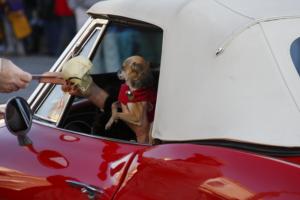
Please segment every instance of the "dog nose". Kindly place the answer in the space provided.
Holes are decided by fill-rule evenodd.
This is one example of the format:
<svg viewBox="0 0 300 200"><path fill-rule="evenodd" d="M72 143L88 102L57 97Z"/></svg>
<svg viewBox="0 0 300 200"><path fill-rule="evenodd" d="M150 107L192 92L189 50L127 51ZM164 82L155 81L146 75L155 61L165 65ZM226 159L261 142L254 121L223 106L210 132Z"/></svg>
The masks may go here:
<svg viewBox="0 0 300 200"><path fill-rule="evenodd" d="M117 73L118 78L121 80L125 80L125 78L124 78L122 70L118 70Z"/></svg>

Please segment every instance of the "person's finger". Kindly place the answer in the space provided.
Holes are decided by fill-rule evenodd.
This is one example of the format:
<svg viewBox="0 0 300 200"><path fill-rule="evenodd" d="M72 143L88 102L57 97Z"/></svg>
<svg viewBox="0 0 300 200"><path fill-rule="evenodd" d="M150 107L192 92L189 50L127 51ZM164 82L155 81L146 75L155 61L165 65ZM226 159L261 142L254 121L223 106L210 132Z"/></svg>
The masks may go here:
<svg viewBox="0 0 300 200"><path fill-rule="evenodd" d="M67 92L66 85L61 85L61 87L62 91Z"/></svg>
<svg viewBox="0 0 300 200"><path fill-rule="evenodd" d="M16 79L14 82L14 84L18 89L25 88L28 86L29 82L25 80L20 79Z"/></svg>
<svg viewBox="0 0 300 200"><path fill-rule="evenodd" d="M32 79L32 75L27 72L22 71L22 73L20 73L20 80L24 81L25 82L30 82Z"/></svg>
<svg viewBox="0 0 300 200"><path fill-rule="evenodd" d="M70 86L66 85L68 84L63 84L62 86L62 90L65 92L69 92L70 90Z"/></svg>
<svg viewBox="0 0 300 200"><path fill-rule="evenodd" d="M8 93L11 92L17 91L19 88L17 85L13 84L9 84L4 88L4 92Z"/></svg>
<svg viewBox="0 0 300 200"><path fill-rule="evenodd" d="M22 81L18 84L17 85L18 87L23 89L28 87L29 83L27 82Z"/></svg>
<svg viewBox="0 0 300 200"><path fill-rule="evenodd" d="M11 91L14 91L12 92L19 90L20 89L17 85L13 84L15 85L11 86Z"/></svg>
<svg viewBox="0 0 300 200"><path fill-rule="evenodd" d="M80 92L78 88L76 86L72 85L70 90L70 94L75 95L81 94L80 93Z"/></svg>

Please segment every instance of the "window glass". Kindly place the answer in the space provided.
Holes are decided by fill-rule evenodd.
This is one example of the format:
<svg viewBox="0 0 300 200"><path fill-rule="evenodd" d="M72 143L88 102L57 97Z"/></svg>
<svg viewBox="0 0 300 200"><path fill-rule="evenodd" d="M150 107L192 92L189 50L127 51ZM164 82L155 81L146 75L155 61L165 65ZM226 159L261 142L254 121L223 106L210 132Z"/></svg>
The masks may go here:
<svg viewBox="0 0 300 200"><path fill-rule="evenodd" d="M60 85L56 85L49 95L47 99L43 102L42 106L40 107L36 113L39 116L45 119L49 120L53 122L56 122L59 118L62 113L64 106L66 103L69 95L66 93L62 92L61 87Z"/></svg>
<svg viewBox="0 0 300 200"><path fill-rule="evenodd" d="M290 51L293 62L299 75L300 75L300 38L297 39L292 43Z"/></svg>
<svg viewBox="0 0 300 200"><path fill-rule="evenodd" d="M96 39L98 39L100 31L100 27L97 27L96 29L91 35L82 49L79 54L85 57L89 57L90 55L91 50L92 48L95 44Z"/></svg>
<svg viewBox="0 0 300 200"><path fill-rule="evenodd" d="M151 63L152 67L159 67L161 55L162 39L162 30L146 27L139 27L120 24L115 23L111 23L107 28L105 34L92 59L94 67L91 74L106 73L115 72L120 69L123 61L128 57L134 55L138 55L142 56Z"/></svg>

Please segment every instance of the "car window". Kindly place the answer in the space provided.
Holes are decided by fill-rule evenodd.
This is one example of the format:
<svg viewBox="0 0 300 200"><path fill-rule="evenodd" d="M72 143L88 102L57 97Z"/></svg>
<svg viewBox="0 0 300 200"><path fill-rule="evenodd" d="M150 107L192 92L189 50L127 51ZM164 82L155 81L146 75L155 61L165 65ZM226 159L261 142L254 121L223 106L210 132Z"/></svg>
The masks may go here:
<svg viewBox="0 0 300 200"><path fill-rule="evenodd" d="M294 64L299 75L300 75L300 38L297 38L292 44L290 49L290 53Z"/></svg>
<svg viewBox="0 0 300 200"><path fill-rule="evenodd" d="M48 96L37 110L35 114L37 116L45 120L56 123L60 118L63 112L68 100L69 94L62 91L60 85L55 85L53 89L51 91ZM96 40L99 39L100 35L101 29L100 27L96 27L92 32L88 38L88 39L84 41L82 47L76 54L82 55L88 57L89 57L92 51L95 46Z"/></svg>

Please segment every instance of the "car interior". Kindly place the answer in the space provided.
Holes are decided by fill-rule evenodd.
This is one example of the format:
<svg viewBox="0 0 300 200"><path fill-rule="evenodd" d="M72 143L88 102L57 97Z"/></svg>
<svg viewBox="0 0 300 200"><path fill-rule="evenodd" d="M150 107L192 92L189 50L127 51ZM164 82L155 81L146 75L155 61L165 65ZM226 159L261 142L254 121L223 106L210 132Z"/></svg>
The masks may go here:
<svg viewBox="0 0 300 200"><path fill-rule="evenodd" d="M155 26L140 26L115 22L110 22L103 35L98 41L93 41L97 44L90 54L90 59L93 63L93 67L91 73L93 80L97 85L107 91L114 101L117 101L120 85L124 82L118 79L117 72L121 67L123 61L128 57L134 55L139 55L145 58L150 64L154 79L154 86L157 90L158 85L160 61L162 44L162 30ZM104 110L99 109L85 98L72 96L67 106L63 116L58 125L61 128L83 133L99 136L131 141L135 141L135 133L124 123L111 130L106 131L103 127L102 125L106 124L106 120ZM101 126L101 129L94 128ZM81 50L83 53L84 49Z"/></svg>

